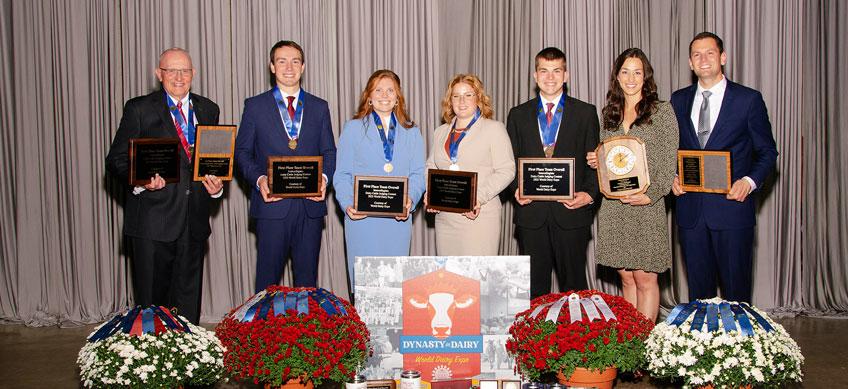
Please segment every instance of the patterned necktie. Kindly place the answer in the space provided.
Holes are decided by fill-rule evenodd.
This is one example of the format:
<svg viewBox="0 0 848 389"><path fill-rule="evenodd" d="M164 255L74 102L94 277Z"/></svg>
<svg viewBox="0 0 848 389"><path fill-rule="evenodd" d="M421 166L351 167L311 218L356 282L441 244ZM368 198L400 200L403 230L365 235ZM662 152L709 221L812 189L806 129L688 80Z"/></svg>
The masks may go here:
<svg viewBox="0 0 848 389"><path fill-rule="evenodd" d="M554 105L553 103L547 103L547 110L546 117L547 123L549 126L553 118L552 107L553 109Z"/></svg>
<svg viewBox="0 0 848 389"><path fill-rule="evenodd" d="M709 98L713 92L707 91L702 91L703 98L700 110L698 124L698 129L697 133L700 145L703 150L709 138L710 132L710 115Z"/></svg>
<svg viewBox="0 0 848 389"><path fill-rule="evenodd" d="M288 103L287 107L288 113L291 119L294 120L295 114L295 109L293 105L293 104L295 97L293 96L287 96Z"/></svg>

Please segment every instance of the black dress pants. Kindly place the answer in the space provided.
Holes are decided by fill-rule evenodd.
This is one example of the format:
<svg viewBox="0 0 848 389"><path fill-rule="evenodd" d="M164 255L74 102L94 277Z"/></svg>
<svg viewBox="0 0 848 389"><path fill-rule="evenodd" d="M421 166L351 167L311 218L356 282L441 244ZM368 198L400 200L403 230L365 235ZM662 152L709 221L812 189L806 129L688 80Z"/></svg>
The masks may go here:
<svg viewBox="0 0 848 389"><path fill-rule="evenodd" d="M572 229L563 229L554 222L550 220L539 228L533 229L519 227L519 236L524 254L530 256L531 299L551 293L551 270L555 271L558 284L560 291L580 290L588 288L585 272L586 262L586 250L591 237L591 231L589 226Z"/></svg>

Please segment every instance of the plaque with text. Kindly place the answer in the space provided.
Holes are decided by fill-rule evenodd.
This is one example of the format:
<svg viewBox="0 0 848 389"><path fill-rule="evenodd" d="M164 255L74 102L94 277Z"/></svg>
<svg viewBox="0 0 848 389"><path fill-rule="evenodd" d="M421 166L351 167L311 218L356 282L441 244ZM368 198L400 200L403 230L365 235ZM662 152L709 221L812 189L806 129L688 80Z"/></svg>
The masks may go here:
<svg viewBox="0 0 848 389"><path fill-rule="evenodd" d="M555 201L572 199L574 195L574 158L520 158L518 176L519 196L525 199Z"/></svg>
<svg viewBox="0 0 848 389"><path fill-rule="evenodd" d="M130 139L128 152L129 160L129 184L136 186L142 186L150 183L151 178L157 174L164 179L166 183L180 182L180 154L183 150L178 138L137 138Z"/></svg>
<svg viewBox="0 0 848 389"><path fill-rule="evenodd" d="M396 384L395 380L391 379L384 379L380 380L366 380L366 387L369 389L396 389Z"/></svg>
<svg viewBox="0 0 848 389"><path fill-rule="evenodd" d="M731 155L729 151L687 150L678 150L678 176L682 189L688 192L729 193L731 186Z"/></svg>
<svg viewBox="0 0 848 389"><path fill-rule="evenodd" d="M650 184L650 179L647 161L646 148L644 143L641 139L631 136L618 136L608 138L599 144L595 151L598 161L597 173L600 192L606 197L612 199L624 198L629 195L644 193Z"/></svg>
<svg viewBox="0 0 848 389"><path fill-rule="evenodd" d="M234 148L236 133L236 126L232 125L222 125L218 126L206 125L198 125L197 127L195 148L194 153L194 164L193 181L202 181L205 175L213 175L225 181L230 181L233 179L234 153Z"/></svg>
<svg viewBox="0 0 848 389"><path fill-rule="evenodd" d="M464 213L473 211L477 201L476 197L477 189L477 172L429 169L427 177L427 190L426 192L428 208L442 211L458 213Z"/></svg>
<svg viewBox="0 0 848 389"><path fill-rule="evenodd" d="M270 191L269 197L280 198L296 198L317 197L321 196L321 188L323 184L323 156L273 156L268 158L268 183Z"/></svg>
<svg viewBox="0 0 848 389"><path fill-rule="evenodd" d="M406 216L406 211L405 206L408 196L408 177L372 176L355 176L354 185L354 209L358 212L370 216L401 217Z"/></svg>

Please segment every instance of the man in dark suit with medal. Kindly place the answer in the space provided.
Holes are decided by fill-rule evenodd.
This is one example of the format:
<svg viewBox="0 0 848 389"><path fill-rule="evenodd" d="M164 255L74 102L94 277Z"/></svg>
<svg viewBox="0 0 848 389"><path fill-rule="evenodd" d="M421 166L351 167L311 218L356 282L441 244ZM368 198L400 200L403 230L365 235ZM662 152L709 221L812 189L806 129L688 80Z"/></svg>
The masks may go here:
<svg viewBox="0 0 848 389"><path fill-rule="evenodd" d="M774 168L778 154L766 107L760 92L728 80L722 72L727 59L722 40L713 33L704 32L695 36L690 43L689 54L690 67L699 79L697 83L673 93L670 99L678 120L680 135L680 149L730 150L732 185L728 194L685 192L680 185L679 178L675 178L672 189L676 197L676 212L680 243L686 266L690 300L716 297L717 280L721 281L722 297L729 300L751 302L752 259L755 219L755 198L749 195L762 185Z"/></svg>
<svg viewBox="0 0 848 389"><path fill-rule="evenodd" d="M280 41L270 49L270 70L276 80L271 90L245 100L244 109L236 141L235 158L241 174L253 187L250 203L250 216L256 220L257 260L255 288L257 292L280 282L287 258L292 257L294 286L315 287L317 282L317 268L324 218L327 214L325 194L329 179L334 174L336 149L327 102L302 90L300 83L305 66L304 52L296 42ZM321 185L321 195L316 197L284 199L269 197L270 190L267 176L268 156L316 156L323 156L323 179Z"/></svg>
<svg viewBox="0 0 848 389"><path fill-rule="evenodd" d="M122 181L127 183L129 169L128 150L130 138L178 138L180 142L179 182L167 183L158 175L152 177L147 185L130 188L126 199L123 231L128 239L131 254L135 303L144 306L152 304L178 308L178 313L197 325L199 319L203 263L206 241L211 233L209 219L211 203L223 195L223 182L215 176L206 176L202 182L193 182L192 155L197 125L218 125L219 107L209 99L189 92L195 72L188 52L179 48L172 48L161 53L155 74L164 88L145 96L133 98L126 103L120 124L106 159L107 170Z"/></svg>
<svg viewBox="0 0 848 389"><path fill-rule="evenodd" d="M520 158L574 158L574 199L558 201L535 201L521 197L518 191L518 175L511 185L518 203L514 217L523 253L531 256L531 297L534 298L551 292L551 270L555 270L560 291L587 289L585 271L587 246L591 238L591 227L594 217L594 201L600 195L595 171L588 167L585 158L587 152L593 151L599 143L599 122L595 107L567 95L565 89L568 76L565 54L557 48L549 47L536 54L534 75L539 91L539 96L510 110L507 121L507 128L516 161Z"/></svg>

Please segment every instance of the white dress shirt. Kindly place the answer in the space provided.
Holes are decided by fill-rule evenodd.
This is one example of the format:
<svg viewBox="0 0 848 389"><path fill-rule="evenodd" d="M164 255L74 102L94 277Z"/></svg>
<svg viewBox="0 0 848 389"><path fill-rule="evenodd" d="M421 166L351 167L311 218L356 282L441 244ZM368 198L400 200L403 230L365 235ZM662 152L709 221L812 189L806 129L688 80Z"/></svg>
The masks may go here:
<svg viewBox="0 0 848 389"><path fill-rule="evenodd" d="M552 111L553 109L552 115L556 116L556 110L558 106L559 102L562 97L562 92L558 95L552 100L548 100L541 95L540 92L539 97L542 103L542 105L545 115L548 111L548 103L552 103L553 105ZM542 127L540 123L538 123L538 115L537 118L537 124L539 127L539 135L544 147L544 137L542 131ZM555 133L554 144L555 144L558 137L558 132L559 128L557 128ZM562 122L561 120L560 127L561 127ZM562 114L564 117L564 112Z"/></svg>

